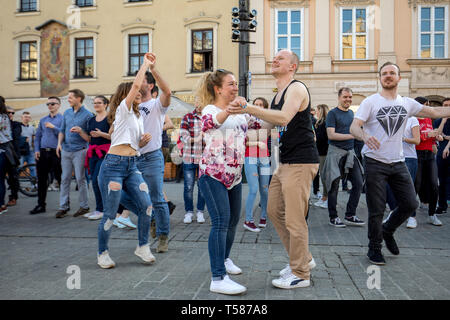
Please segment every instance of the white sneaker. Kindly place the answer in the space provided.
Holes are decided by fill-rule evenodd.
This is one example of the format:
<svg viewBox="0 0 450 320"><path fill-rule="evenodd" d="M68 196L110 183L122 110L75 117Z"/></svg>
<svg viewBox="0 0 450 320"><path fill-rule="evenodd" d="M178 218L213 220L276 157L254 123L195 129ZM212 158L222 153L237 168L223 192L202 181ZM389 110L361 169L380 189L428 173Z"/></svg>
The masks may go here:
<svg viewBox="0 0 450 320"><path fill-rule="evenodd" d="M408 218L407 226L406 227L410 229L413 229L417 227L417 222L415 218L413 217L409 217L411 218Z"/></svg>
<svg viewBox="0 0 450 320"><path fill-rule="evenodd" d="M232 260L229 258L227 258L224 263L225 263L226 272L233 275L237 275L242 273L242 270L234 264Z"/></svg>
<svg viewBox="0 0 450 320"><path fill-rule="evenodd" d="M129 217L125 218L121 216L120 217L115 219L118 223L130 228L135 229L137 228L135 224L134 225Z"/></svg>
<svg viewBox="0 0 450 320"><path fill-rule="evenodd" d="M237 295L246 292L247 288L237 283L232 280L226 275L223 280L213 281L212 279L210 286L210 291L212 292L224 294L229 295Z"/></svg>
<svg viewBox="0 0 450 320"><path fill-rule="evenodd" d="M94 212L89 212L83 215L83 217L90 218L88 217L95 214L99 211L92 211Z"/></svg>
<svg viewBox="0 0 450 320"><path fill-rule="evenodd" d="M150 246L148 243L147 245L141 246L138 245L134 253L143 260L144 263L152 264L156 260L152 253L151 254Z"/></svg>
<svg viewBox="0 0 450 320"><path fill-rule="evenodd" d="M320 200L322 197L322 195L320 191L318 193L314 195L316 199Z"/></svg>
<svg viewBox="0 0 450 320"><path fill-rule="evenodd" d="M320 200L314 203L315 206L326 209L328 208L328 200L324 200L320 199Z"/></svg>
<svg viewBox="0 0 450 320"><path fill-rule="evenodd" d="M200 223L204 223L205 221L204 216L202 211L197 211L197 222Z"/></svg>
<svg viewBox="0 0 450 320"><path fill-rule="evenodd" d="M193 212L190 212L190 211L186 213L183 221L185 224L189 224L192 223Z"/></svg>
<svg viewBox="0 0 450 320"><path fill-rule="evenodd" d="M433 215L428 217L428 222L433 225L437 226L441 226L443 225L441 221L438 219L436 215Z"/></svg>
<svg viewBox="0 0 450 320"><path fill-rule="evenodd" d="M114 262L110 257L108 251L104 251L101 255L98 255L98 264L101 268L106 269L113 268L115 267L115 263Z"/></svg>
<svg viewBox="0 0 450 320"><path fill-rule="evenodd" d="M94 213L88 216L88 219L91 220L98 220L102 218L103 217L103 213L101 212L95 211Z"/></svg>
<svg viewBox="0 0 450 320"><path fill-rule="evenodd" d="M287 264L287 266L279 272L279 273L281 277L285 277L289 274L293 272L292 271L289 264ZM313 269L317 266L316 265L314 258L312 258L312 259L308 264L308 265L311 271Z"/></svg>
<svg viewBox="0 0 450 320"><path fill-rule="evenodd" d="M276 279L272 280L272 284L276 287L283 289L289 289L298 288L309 287L310 285L310 280L307 280L301 279L296 276L291 272L285 276L278 279Z"/></svg>
<svg viewBox="0 0 450 320"><path fill-rule="evenodd" d="M116 218L115 220L114 218L113 225L119 228L120 229L126 228L124 227L126 226L122 224L117 221L118 218Z"/></svg>

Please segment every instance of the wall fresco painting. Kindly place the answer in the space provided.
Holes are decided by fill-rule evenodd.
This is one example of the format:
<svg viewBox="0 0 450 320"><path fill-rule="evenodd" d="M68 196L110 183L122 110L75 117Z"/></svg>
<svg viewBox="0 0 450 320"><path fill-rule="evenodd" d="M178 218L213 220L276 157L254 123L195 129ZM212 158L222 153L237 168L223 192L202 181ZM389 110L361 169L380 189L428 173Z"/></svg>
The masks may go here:
<svg viewBox="0 0 450 320"><path fill-rule="evenodd" d="M69 31L67 27L57 22L52 22L42 27L41 32L41 97L58 96L65 96L68 92L69 87L70 65L70 52Z"/></svg>

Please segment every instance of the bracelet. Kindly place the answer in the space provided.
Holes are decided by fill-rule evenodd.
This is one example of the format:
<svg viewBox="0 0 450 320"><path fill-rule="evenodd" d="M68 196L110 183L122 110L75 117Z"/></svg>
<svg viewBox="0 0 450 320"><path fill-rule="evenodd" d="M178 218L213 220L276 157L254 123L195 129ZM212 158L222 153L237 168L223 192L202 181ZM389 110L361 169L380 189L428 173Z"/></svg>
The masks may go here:
<svg viewBox="0 0 450 320"><path fill-rule="evenodd" d="M241 106L244 110L246 108L248 104L246 103L245 105Z"/></svg>

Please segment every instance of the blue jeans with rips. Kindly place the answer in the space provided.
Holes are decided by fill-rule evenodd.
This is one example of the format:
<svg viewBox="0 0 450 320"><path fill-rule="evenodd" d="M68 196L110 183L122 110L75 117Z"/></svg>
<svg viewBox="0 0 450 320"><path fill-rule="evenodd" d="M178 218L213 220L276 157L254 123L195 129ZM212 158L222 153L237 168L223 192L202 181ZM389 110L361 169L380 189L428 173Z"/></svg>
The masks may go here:
<svg viewBox="0 0 450 320"><path fill-rule="evenodd" d="M152 214L152 206L149 194L149 189L136 165L137 158L133 156L122 156L107 154L101 166L98 178L103 202L104 214L102 219L98 227L98 239L99 249L98 253L101 254L108 249L108 242L115 217L120 203L133 212L138 216L138 226L137 224L139 247L148 244L151 214Z"/></svg>
<svg viewBox="0 0 450 320"><path fill-rule="evenodd" d="M164 157L161 149L160 149L143 154L139 158L138 156L137 166L149 188L151 201L154 208L154 218L156 222L156 233L158 237L161 235L168 235L170 230L170 216L167 202L165 201L163 191L164 165ZM128 210L132 209L125 206Z"/></svg>
<svg viewBox="0 0 450 320"><path fill-rule="evenodd" d="M222 280L226 274L226 269L224 263L229 256L234 240L237 226L239 221L242 201L242 184L240 183L229 190L220 182L204 174L199 180L199 185L202 193L205 199L212 225L208 241L208 247L212 277L213 280Z"/></svg>
<svg viewBox="0 0 450 320"><path fill-rule="evenodd" d="M194 192L195 176L197 171L198 173L199 165L197 164L190 164L192 163L187 164L183 164L184 180L184 196L185 212L192 212L194 207L193 202L194 198L193 194ZM205 201L201 193L200 188L198 188L197 210L203 211L205 206Z"/></svg>

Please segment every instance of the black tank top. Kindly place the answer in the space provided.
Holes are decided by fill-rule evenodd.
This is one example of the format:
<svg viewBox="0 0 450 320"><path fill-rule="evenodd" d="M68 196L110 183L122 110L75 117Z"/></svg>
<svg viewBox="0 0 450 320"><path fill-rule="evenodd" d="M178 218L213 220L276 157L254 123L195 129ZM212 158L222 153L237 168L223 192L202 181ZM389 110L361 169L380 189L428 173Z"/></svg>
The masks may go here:
<svg viewBox="0 0 450 320"><path fill-rule="evenodd" d="M280 138L280 162L284 164L296 164L305 163L309 164L314 163L319 163L319 157L315 141L310 112L311 108L311 100L309 91L305 84L305 86L308 92L309 100L308 107L303 111L296 114L286 127L278 127ZM284 104L285 94L292 83L297 82L303 83L297 80L293 80L283 92L278 104L275 103L276 95L271 104L271 109L280 110Z"/></svg>

